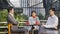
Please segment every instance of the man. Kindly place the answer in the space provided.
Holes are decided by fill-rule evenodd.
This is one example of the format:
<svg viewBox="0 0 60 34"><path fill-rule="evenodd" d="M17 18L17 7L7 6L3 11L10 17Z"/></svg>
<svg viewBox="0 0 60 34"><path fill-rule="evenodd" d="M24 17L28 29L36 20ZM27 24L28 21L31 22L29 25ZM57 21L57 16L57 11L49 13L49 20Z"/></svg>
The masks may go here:
<svg viewBox="0 0 60 34"><path fill-rule="evenodd" d="M58 17L54 14L55 10L54 8L51 8L49 14L50 12L50 16L48 18L46 25L43 25L43 27L48 28L53 28L57 29L58 23Z"/></svg>
<svg viewBox="0 0 60 34"><path fill-rule="evenodd" d="M7 19L8 25L10 23L14 25L17 25L19 23L15 20L14 15L14 11L13 7L9 7L8 10L8 14Z"/></svg>
<svg viewBox="0 0 60 34"><path fill-rule="evenodd" d="M12 33L13 34L13 33L16 34L20 34L21 32L26 34L26 29L24 28L19 28L21 27L18 28L17 24L18 26L18 22L15 20L14 15L14 8L13 7L9 7L8 10L7 20L8 24L8 34L12 34L10 33L11 31Z"/></svg>
<svg viewBox="0 0 60 34"><path fill-rule="evenodd" d="M58 26L58 17L54 14L55 10L55 8L51 8L49 12L50 14L50 16L49 16L46 24L44 25L43 23L43 25L39 27L39 34L42 34L40 33L47 29L53 29L54 30L59 28L57 28ZM54 31L53 33L55 33Z"/></svg>
<svg viewBox="0 0 60 34"><path fill-rule="evenodd" d="M17 26L18 24L19 23L15 20L14 15L14 11L13 7L9 7L8 10L7 20L8 24L8 34L11 34L10 31L11 33L10 28L13 29L13 27L13 26ZM16 28L14 28L14 29L18 29Z"/></svg>

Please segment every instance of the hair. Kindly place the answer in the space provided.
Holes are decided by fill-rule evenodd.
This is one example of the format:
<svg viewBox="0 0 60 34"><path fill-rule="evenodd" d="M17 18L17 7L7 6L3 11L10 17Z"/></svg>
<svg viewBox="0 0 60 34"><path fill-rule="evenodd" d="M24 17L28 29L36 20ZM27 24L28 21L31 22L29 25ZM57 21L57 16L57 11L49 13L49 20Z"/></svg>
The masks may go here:
<svg viewBox="0 0 60 34"><path fill-rule="evenodd" d="M32 13L36 13L36 11L34 9L31 13L31 17L32 15Z"/></svg>
<svg viewBox="0 0 60 34"><path fill-rule="evenodd" d="M49 9L55 12L55 8L51 8Z"/></svg>
<svg viewBox="0 0 60 34"><path fill-rule="evenodd" d="M9 14L10 10L12 10L13 8L14 7L10 7L7 9Z"/></svg>

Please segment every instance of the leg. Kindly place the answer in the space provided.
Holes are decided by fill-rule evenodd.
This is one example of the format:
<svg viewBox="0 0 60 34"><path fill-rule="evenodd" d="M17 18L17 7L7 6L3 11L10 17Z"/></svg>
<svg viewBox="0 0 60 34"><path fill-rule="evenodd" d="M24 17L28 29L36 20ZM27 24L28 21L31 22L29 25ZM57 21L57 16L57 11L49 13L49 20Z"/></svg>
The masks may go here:
<svg viewBox="0 0 60 34"><path fill-rule="evenodd" d="M46 31L44 27L43 26L39 26L39 29L38 34L43 34L41 33Z"/></svg>
<svg viewBox="0 0 60 34"><path fill-rule="evenodd" d="M32 27L31 26L27 26L24 28L28 31L27 32L26 34L32 33L30 31Z"/></svg>
<svg viewBox="0 0 60 34"><path fill-rule="evenodd" d="M38 34L38 30L34 30L34 34Z"/></svg>
<svg viewBox="0 0 60 34"><path fill-rule="evenodd" d="M58 34L58 30L52 30L48 29L47 31L46 29L47 34Z"/></svg>

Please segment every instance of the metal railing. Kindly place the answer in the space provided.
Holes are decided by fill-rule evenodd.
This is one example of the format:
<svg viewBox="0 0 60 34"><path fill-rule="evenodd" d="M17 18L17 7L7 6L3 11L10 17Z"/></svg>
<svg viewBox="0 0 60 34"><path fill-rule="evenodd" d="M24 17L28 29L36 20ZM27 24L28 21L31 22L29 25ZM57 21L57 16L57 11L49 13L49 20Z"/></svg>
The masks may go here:
<svg viewBox="0 0 60 34"><path fill-rule="evenodd" d="M0 26L0 28L8 28L8 26ZM7 22L0 22L0 24L7 24ZM44 22L48 20L40 20L40 22ZM7 32L1 32L0 30L0 33L4 33L5 34L9 32L5 31ZM19 24L22 23L27 23L25 22L19 22ZM24 26L17 26L20 27L26 27Z"/></svg>

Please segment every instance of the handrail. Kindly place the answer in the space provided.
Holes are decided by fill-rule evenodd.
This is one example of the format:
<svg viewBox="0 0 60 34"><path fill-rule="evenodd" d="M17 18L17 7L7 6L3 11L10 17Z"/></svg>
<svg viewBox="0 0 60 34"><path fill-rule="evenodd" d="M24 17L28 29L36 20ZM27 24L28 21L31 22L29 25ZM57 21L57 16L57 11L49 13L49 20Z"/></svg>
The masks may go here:
<svg viewBox="0 0 60 34"><path fill-rule="evenodd" d="M46 20L39 20L42 21L48 21ZM1 23L8 23L6 22L0 22ZM26 23L24 22L18 22L21 23ZM26 19L25 21L27 21Z"/></svg>
<svg viewBox="0 0 60 34"><path fill-rule="evenodd" d="M8 26L0 26L0 28L8 28ZM4 24L2 23L7 24L7 22L6 22L0 22L0 24ZM7 32L1 32L0 30L0 33L4 33L4 34L9 32L5 31ZM39 20L42 21L48 21L46 20ZM24 26L17 26L20 27L26 27ZM18 22L21 23L26 23L24 22ZM27 20L26 19L26 21L27 21Z"/></svg>
<svg viewBox="0 0 60 34"><path fill-rule="evenodd" d="M8 26L0 26L0 28L8 28ZM7 24L7 22L0 22L0 24ZM39 20L42 21L48 21L46 20ZM21 23L26 23L24 22L18 22ZM21 27L25 27L23 26L18 26ZM27 21L27 20L26 19L26 21Z"/></svg>

